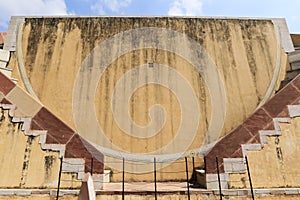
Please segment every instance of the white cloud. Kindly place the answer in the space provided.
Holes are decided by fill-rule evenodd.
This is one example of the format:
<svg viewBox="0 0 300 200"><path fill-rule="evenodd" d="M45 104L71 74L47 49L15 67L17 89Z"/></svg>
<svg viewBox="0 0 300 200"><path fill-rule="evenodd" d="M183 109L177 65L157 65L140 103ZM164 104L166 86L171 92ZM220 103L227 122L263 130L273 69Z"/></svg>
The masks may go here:
<svg viewBox="0 0 300 200"><path fill-rule="evenodd" d="M91 10L97 13L98 14L105 14L104 6L105 7L109 9L109 11L114 12L116 13L121 11L121 9L126 7L129 6L132 1L133 0L97 0L97 2L91 6Z"/></svg>
<svg viewBox="0 0 300 200"><path fill-rule="evenodd" d="M201 0L174 0L171 5L168 12L168 15L180 16L185 15L190 16L194 16L202 14L202 5L203 5Z"/></svg>
<svg viewBox="0 0 300 200"><path fill-rule="evenodd" d="M95 4L91 6L91 10L95 13L99 15L103 15L106 14L102 5L98 3Z"/></svg>
<svg viewBox="0 0 300 200"><path fill-rule="evenodd" d="M121 8L127 7L131 2L131 0L103 0L104 4L112 11L115 12L119 12Z"/></svg>
<svg viewBox="0 0 300 200"><path fill-rule="evenodd" d="M66 15L67 13L67 8L64 0L32 0L28 1L12 0L9 0L1 2L0 9L0 28L6 28L8 24L11 15L12 16L25 16L44 15L42 16L49 15Z"/></svg>

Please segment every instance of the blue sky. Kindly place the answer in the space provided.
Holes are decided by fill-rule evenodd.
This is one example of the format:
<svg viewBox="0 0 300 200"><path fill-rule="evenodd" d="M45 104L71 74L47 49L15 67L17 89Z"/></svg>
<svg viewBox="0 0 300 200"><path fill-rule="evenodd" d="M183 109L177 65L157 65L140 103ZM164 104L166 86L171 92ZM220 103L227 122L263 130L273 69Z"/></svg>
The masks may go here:
<svg viewBox="0 0 300 200"><path fill-rule="evenodd" d="M10 16L17 15L47 16L52 15L82 15L86 16L91 15L112 15L116 16L121 15L125 16L126 15L134 16L139 15L156 15L195 16L221 16L236 17L240 16L245 17L281 17L286 18L289 29L291 33L300 33L300 0L214 0L32 0L28 1L22 0L0 0L0 31L6 31L9 22Z"/></svg>

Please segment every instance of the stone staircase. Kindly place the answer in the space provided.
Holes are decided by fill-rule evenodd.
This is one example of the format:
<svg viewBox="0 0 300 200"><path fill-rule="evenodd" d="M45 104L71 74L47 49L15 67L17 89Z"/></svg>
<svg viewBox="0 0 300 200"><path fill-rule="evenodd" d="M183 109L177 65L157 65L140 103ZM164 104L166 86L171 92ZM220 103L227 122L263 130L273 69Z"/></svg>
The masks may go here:
<svg viewBox="0 0 300 200"><path fill-rule="evenodd" d="M0 49L0 72L4 74L8 77L11 77L12 69L6 67L8 63L10 56L10 51L6 50ZM9 78L16 83L17 81L17 80L13 78Z"/></svg>
<svg viewBox="0 0 300 200"><path fill-rule="evenodd" d="M20 17L12 17L11 19L9 28L7 34L5 38L4 45L3 49L0 49L0 72L4 74L16 83L17 81L16 79L12 78L11 77L12 69L8 68L7 67L10 57L10 52L12 51L16 51L17 37L18 30L19 26L24 20L24 18Z"/></svg>
<svg viewBox="0 0 300 200"><path fill-rule="evenodd" d="M8 109L13 123L21 123L25 135L30 136L39 136L42 150L58 151L63 159L62 172L78 173L77 179L84 180L85 174L91 170L91 165L93 165L93 173L95 177L99 177L103 174L104 164L103 165L104 158L103 154L96 149L78 134L39 102L17 85L7 76L0 71L0 106L4 109ZM90 162L93 158L93 164Z"/></svg>
<svg viewBox="0 0 300 200"><path fill-rule="evenodd" d="M62 171L65 173L77 173L77 179L85 181L87 173L91 171L91 165L93 165L93 179L96 181L95 186L96 189L102 189L102 177L104 170L104 155L96 149L78 134L41 104L37 97L25 91L16 84L17 80L11 77L12 69L7 68L11 51L17 51L17 54L23 54L20 50L22 48L17 49L18 41L22 37L17 35L21 33L24 18L20 17L12 17L4 45L4 49L0 49L0 107L9 110L9 114L12 118L12 122L22 124L22 129L26 136L39 136L40 140L39 142L43 150L58 151L63 160ZM22 59L19 63L23 64Z"/></svg>
<svg viewBox="0 0 300 200"><path fill-rule="evenodd" d="M299 74L300 74L300 34L291 34L292 42L293 40L294 51L288 53L288 58L290 65L290 66L286 72L286 76L285 80L282 81L281 86L282 87L284 86L292 80Z"/></svg>
<svg viewBox="0 0 300 200"><path fill-rule="evenodd" d="M245 156L247 155L247 151L258 151L262 149L267 142L267 137L277 136L281 135L281 131L279 123L290 123L292 118L300 116L300 74L289 83L276 94L265 104L256 110L252 115L236 128L227 135L218 141L214 147L205 155L205 171L206 175L205 177L206 187L209 189L218 189L218 180L216 162L216 157L218 157L221 183L222 188L227 189L229 186L229 174L241 174L246 173L245 162Z"/></svg>
<svg viewBox="0 0 300 200"><path fill-rule="evenodd" d="M291 65L291 70L299 70L300 68L300 34L292 34L291 36L293 43L295 51L289 53L289 61Z"/></svg>

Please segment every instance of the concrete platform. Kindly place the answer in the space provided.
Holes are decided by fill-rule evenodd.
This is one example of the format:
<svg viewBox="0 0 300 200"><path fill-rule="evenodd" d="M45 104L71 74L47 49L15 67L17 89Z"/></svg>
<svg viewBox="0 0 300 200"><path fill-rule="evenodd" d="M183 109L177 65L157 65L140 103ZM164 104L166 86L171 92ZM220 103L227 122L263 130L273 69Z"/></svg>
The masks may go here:
<svg viewBox="0 0 300 200"><path fill-rule="evenodd" d="M158 182L157 185L157 191L162 192L166 191L170 192L187 191L187 186L186 182ZM130 183L125 183L125 190L126 192L137 191L154 191L154 183L148 182L134 182ZM105 183L103 189L103 191L107 191L114 192L122 191L122 183L118 182L119 183ZM190 188L190 191L197 191L210 192L213 190L202 189L196 188L198 189L192 188Z"/></svg>
<svg viewBox="0 0 300 200"><path fill-rule="evenodd" d="M57 189L0 189L0 196L26 196L37 195L56 196ZM163 183L157 183L157 192L161 195L167 194L180 195L188 194L187 193L186 183L182 182L167 182ZM154 183L138 182L133 183L125 183L125 194L128 195L132 194L137 195L150 195L154 194ZM255 196L266 195L300 195L300 188L268 188L264 189L254 189ZM96 195L120 195L122 192L122 183L111 183L109 184L104 184L104 190L100 190L96 191ZM223 196L233 197L250 196L251 194L250 189L227 189L222 191ZM210 190L198 188L190 188L190 194L195 194L212 195L219 196L219 190ZM71 190L62 189L60 192L60 196L68 195L72 195L76 196L79 194L79 190Z"/></svg>

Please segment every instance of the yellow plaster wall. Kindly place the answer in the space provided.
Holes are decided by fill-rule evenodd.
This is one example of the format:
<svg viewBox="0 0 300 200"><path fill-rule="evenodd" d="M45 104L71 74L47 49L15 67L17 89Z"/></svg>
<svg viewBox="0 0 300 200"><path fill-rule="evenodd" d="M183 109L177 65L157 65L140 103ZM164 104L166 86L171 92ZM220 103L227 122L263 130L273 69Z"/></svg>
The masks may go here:
<svg viewBox="0 0 300 200"><path fill-rule="evenodd" d="M277 41L274 25L271 20L210 19L200 18L169 18L165 17L159 18L118 18L102 17L100 18L47 18L41 19L37 18L27 19L23 29L21 46L25 68L32 87L42 103L60 118L73 128L76 129L73 117L74 113L72 109L74 83L81 64L94 47L117 33L143 27L157 27L170 29L186 34L200 44L216 65L225 87L226 97L226 112L225 123L221 134L224 135L234 128L253 112L264 97L272 79L278 56L278 51L282 53L281 77L277 80L277 86L284 77L286 64L286 56L282 51ZM127 53L111 64L103 74L98 84L95 95L95 104L97 120L111 143L123 150L132 153L148 153L160 148L171 141L179 127L181 114L176 97L170 90L159 85L151 84L139 88L133 95L129 104L123 104L131 108L131 117L137 124L144 125L149 122L148 109L155 104L161 104L167 112L167 121L163 129L154 137L139 139L125 134L116 124L109 106L114 87L118 79L127 71L139 65L153 62L170 66L181 73L190 84L196 93L200 108L201 116L196 136L188 149L199 148L202 144L209 123L219 123L210 121L212 105L208 89L203 79L191 64L179 56L172 53L157 49L144 49ZM17 67L14 63L8 64L14 71L13 75L20 80ZM89 119L81 123L89 124ZM119 44L115 44L113 48L117 49ZM152 175L149 175L147 179L152 180ZM173 166L173 172L179 168ZM84 112L83 109L75 112ZM89 82L85 85L88 89ZM86 132L92 133L93 129ZM184 168L184 164L180 168Z"/></svg>
<svg viewBox="0 0 300 200"><path fill-rule="evenodd" d="M2 113L0 120L0 163L0 188L57 188L57 184L60 162L59 157L59 153L45 150L42 150L39 141L39 137L25 136L23 131L21 129L23 124L17 123L12 123L7 110L0 109ZM61 188L80 188L81 182L77 180L77 174L62 173L62 180L67 180L61 182Z"/></svg>
<svg viewBox="0 0 300 200"><path fill-rule="evenodd" d="M300 158L299 152L300 136L299 132L300 124L300 118L295 118L291 120L291 124L285 123L281 123L280 125L282 132L282 136L276 137L269 137L268 142L261 151L248 151L248 157L251 175L252 180L254 188L286 187L300 187L300 170L298 166ZM230 184L231 188L249 188L248 178L247 174L230 174Z"/></svg>
<svg viewBox="0 0 300 200"><path fill-rule="evenodd" d="M10 119L9 119L7 111L2 110L1 119L1 125L0 132L1 136L0 145L0 163L1 161L0 170L1 177L0 182L0 187L20 187L22 172L25 148L27 139L19 129L17 124L13 124L9 123Z"/></svg>

